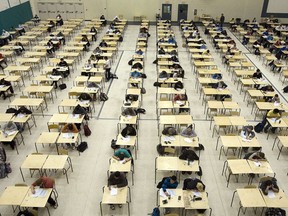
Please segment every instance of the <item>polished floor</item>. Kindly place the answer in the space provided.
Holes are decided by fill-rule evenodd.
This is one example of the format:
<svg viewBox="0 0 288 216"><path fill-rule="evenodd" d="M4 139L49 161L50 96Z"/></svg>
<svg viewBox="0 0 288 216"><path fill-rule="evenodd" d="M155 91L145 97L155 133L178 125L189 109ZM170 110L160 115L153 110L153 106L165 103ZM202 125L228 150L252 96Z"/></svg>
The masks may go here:
<svg viewBox="0 0 288 216"><path fill-rule="evenodd" d="M124 34L124 39L119 48L118 57L113 61L112 72L116 73L119 79L106 83L105 91L110 99L104 103L96 103L96 110L89 124L92 131L92 136L83 139L88 142L89 147L80 157L76 151L70 151L69 155L73 159L74 173L68 172L70 183L68 185L65 178L60 171L53 175L56 179L56 186L59 193L59 208L50 210L52 216L100 215L99 204L102 198L102 188L107 182L107 174L109 159L114 152L110 147L111 140L117 136L117 125L121 110L121 106L124 99L130 68L127 63L134 53L139 29L139 25L129 25ZM206 189L209 194L209 204L213 211L212 216L231 216L236 215L239 207L239 200L236 195L233 207L229 207L233 191L246 185L248 180L246 176L240 177L238 184L233 177L227 189L225 177L221 175L223 164L226 158L218 159L219 149L215 150L217 136L212 139L212 132L209 128L210 121L205 119L204 108L199 99L199 95L195 88L195 75L192 71L192 65L187 52L181 45L183 40L178 26L173 26L179 47L179 55L180 63L187 74L183 84L187 92L191 107L191 113L196 125L196 132L205 148L201 155L201 164L203 171L202 181L206 184ZM154 160L157 155L156 146L159 141L157 127L156 104L156 89L153 85L157 78L156 65L151 63L156 59L156 26L150 26L149 31L151 35L145 57L145 71L148 78L143 82L147 92L143 97L142 107L146 109L146 114L141 116L139 123L139 145L138 158L135 163L134 187L129 176L128 179L132 194L131 215L136 216L144 216L151 212L156 205L156 196L157 190L154 181ZM79 70L90 55L91 51L86 53L81 63L76 68L70 79L65 81L68 87L64 91L57 90L57 100L48 103L48 109L44 117L36 115L37 127L33 128L31 136L26 130L24 136L26 145L19 146L19 155L6 146L8 159L12 166L13 171L8 178L0 179L0 193L7 186L22 182L19 168L26 156L35 151L34 144L40 133L47 130L46 123L53 113L57 113L57 107L61 100L68 97L68 90L73 84L73 79L80 74ZM279 160L277 161L278 149L271 150L275 135L271 135L268 141L265 134L256 134L261 143L278 181L279 187L287 191L287 165L288 155L287 150L283 151ZM224 75L224 80L233 94L233 101L237 101L241 107L241 115L245 117L251 125L257 125L251 112L252 107L243 102L244 94L240 94L231 80L231 76L222 63L220 56L212 46L209 40L203 33L203 27L199 28L218 66ZM287 103L287 96L283 97L282 91L283 85L279 80L279 75L275 75L258 59L236 39L238 48L263 72L265 76L279 92L282 103ZM127 215L127 209L124 205L122 209L110 210L108 206L103 206L103 215ZM11 207L0 206L1 215L13 215ZM0 111L4 113L9 104L9 100L0 100ZM55 154L55 149L48 147L42 148L40 145L40 152ZM31 184L37 177L37 173L32 179L26 172L26 183ZM91 50L95 48L105 31L105 28L98 36L98 41L92 44ZM161 173L157 175L158 181L165 175L169 175L172 173ZM39 210L39 215L47 215L46 210ZM255 215L251 209L246 212L246 215ZM182 175L179 187L182 186L184 177ZM23 93L16 90L17 98ZM235 39L235 36L228 30L228 34ZM30 81L26 78L25 82L27 87ZM195 211L188 214L194 216ZM258 178L253 182L257 184Z"/></svg>

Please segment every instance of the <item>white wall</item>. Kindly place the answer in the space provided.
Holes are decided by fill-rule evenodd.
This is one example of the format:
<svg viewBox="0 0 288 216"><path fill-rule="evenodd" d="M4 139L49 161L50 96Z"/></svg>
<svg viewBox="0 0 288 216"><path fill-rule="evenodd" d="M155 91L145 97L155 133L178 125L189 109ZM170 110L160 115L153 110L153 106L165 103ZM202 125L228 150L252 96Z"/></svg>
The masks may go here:
<svg viewBox="0 0 288 216"><path fill-rule="evenodd" d="M34 15L38 13L37 2L84 2L85 19L90 19L101 16L99 15L104 14L109 21L116 15L122 15L129 20L133 20L133 17L142 15L146 16L150 21L155 20L156 13L161 13L162 3L172 4L172 20L176 22L178 14L178 4L188 4L188 19L194 19L194 9L197 9L199 17L203 14L208 14L215 18L224 13L227 22L231 17L250 18L256 17L260 22L260 18L263 4L263 0L30 0Z"/></svg>

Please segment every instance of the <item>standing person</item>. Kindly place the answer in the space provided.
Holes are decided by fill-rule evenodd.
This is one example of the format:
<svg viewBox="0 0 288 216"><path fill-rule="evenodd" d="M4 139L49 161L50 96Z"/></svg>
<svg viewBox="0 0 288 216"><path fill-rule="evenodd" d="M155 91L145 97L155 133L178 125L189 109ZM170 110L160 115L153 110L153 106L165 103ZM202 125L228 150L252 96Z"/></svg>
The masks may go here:
<svg viewBox="0 0 288 216"><path fill-rule="evenodd" d="M109 58L105 56L104 58L105 62L104 67L105 71L105 75L106 81L107 83L110 79L111 77L112 79L111 68L111 61L112 60L108 59Z"/></svg>
<svg viewBox="0 0 288 216"><path fill-rule="evenodd" d="M222 12L220 19L220 26L222 29L225 19L225 17L223 13Z"/></svg>
<svg viewBox="0 0 288 216"><path fill-rule="evenodd" d="M41 177L35 181L31 186L31 191L34 195L35 193L35 187L38 186L41 188L51 188L53 189L55 184L55 180L53 178L47 177ZM51 197L51 194L50 197L48 199L48 203L56 209L58 206L57 202Z"/></svg>

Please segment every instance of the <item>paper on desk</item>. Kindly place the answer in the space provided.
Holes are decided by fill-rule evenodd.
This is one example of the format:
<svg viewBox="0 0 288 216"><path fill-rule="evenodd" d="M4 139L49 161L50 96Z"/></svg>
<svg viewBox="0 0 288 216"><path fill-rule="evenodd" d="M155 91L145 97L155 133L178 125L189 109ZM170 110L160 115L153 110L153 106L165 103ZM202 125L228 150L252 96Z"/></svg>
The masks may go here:
<svg viewBox="0 0 288 216"><path fill-rule="evenodd" d="M175 196L175 192L173 190L167 189L166 188L166 192L172 197ZM162 187L159 192L159 195L162 197L167 198L167 196L163 190Z"/></svg>
<svg viewBox="0 0 288 216"><path fill-rule="evenodd" d="M69 118L79 118L81 116L78 114L73 114L69 116L71 117Z"/></svg>
<svg viewBox="0 0 288 216"><path fill-rule="evenodd" d="M277 119L278 118L271 118L271 121L276 123Z"/></svg>
<svg viewBox="0 0 288 216"><path fill-rule="evenodd" d="M193 191L193 195L197 197L201 197L201 193L197 191Z"/></svg>
<svg viewBox="0 0 288 216"><path fill-rule="evenodd" d="M280 104L281 103L274 102L274 106L279 106Z"/></svg>
<svg viewBox="0 0 288 216"><path fill-rule="evenodd" d="M247 142L251 142L253 140L250 139L242 138L242 141Z"/></svg>
<svg viewBox="0 0 288 216"><path fill-rule="evenodd" d="M271 197L271 199L276 197L274 191L268 190L268 195L267 195L270 199Z"/></svg>
<svg viewBox="0 0 288 216"><path fill-rule="evenodd" d="M174 190L166 189L166 192L172 197L174 197L176 195Z"/></svg>
<svg viewBox="0 0 288 216"><path fill-rule="evenodd" d="M166 141L175 141L175 137L173 136L164 136L163 140Z"/></svg>
<svg viewBox="0 0 288 216"><path fill-rule="evenodd" d="M184 105L184 102L180 101L176 101L175 103L179 105Z"/></svg>
<svg viewBox="0 0 288 216"><path fill-rule="evenodd" d="M0 85L0 88L4 88L6 86L4 85Z"/></svg>
<svg viewBox="0 0 288 216"><path fill-rule="evenodd" d="M124 159L122 160L120 160L119 163L124 164L126 160Z"/></svg>
<svg viewBox="0 0 288 216"><path fill-rule="evenodd" d="M74 134L72 133L63 133L63 138L69 138L69 139L73 137Z"/></svg>
<svg viewBox="0 0 288 216"><path fill-rule="evenodd" d="M254 161L255 166L260 167L261 165L262 164L258 161Z"/></svg>
<svg viewBox="0 0 288 216"><path fill-rule="evenodd" d="M128 115L127 114L126 119L132 119L132 116Z"/></svg>
<svg viewBox="0 0 288 216"><path fill-rule="evenodd" d="M122 137L121 139L126 142L130 141L130 136L126 136L128 137Z"/></svg>
<svg viewBox="0 0 288 216"><path fill-rule="evenodd" d="M88 100L83 100L79 102L81 105L88 105L90 101Z"/></svg>
<svg viewBox="0 0 288 216"><path fill-rule="evenodd" d="M110 191L110 195L112 196L116 196L118 192L117 188L113 188L113 186Z"/></svg>
<svg viewBox="0 0 288 216"><path fill-rule="evenodd" d="M17 118L21 118L25 117L25 115L21 113L19 113L18 115L17 113Z"/></svg>
<svg viewBox="0 0 288 216"><path fill-rule="evenodd" d="M37 189L35 189L35 193L30 196L34 197L45 197L46 193L46 190L45 190L41 188Z"/></svg>
<svg viewBox="0 0 288 216"><path fill-rule="evenodd" d="M8 135L6 136L8 136L12 135L16 133L16 131L5 131L4 133Z"/></svg>
<svg viewBox="0 0 288 216"><path fill-rule="evenodd" d="M188 143L192 143L192 140L188 138L184 138L184 141Z"/></svg>

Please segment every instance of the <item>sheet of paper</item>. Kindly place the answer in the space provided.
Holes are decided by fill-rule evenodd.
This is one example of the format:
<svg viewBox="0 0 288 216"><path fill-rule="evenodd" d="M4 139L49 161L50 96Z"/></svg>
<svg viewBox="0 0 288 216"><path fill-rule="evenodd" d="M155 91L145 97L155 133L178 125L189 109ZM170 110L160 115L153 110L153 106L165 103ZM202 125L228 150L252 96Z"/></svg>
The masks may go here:
<svg viewBox="0 0 288 216"><path fill-rule="evenodd" d="M192 140L188 138L184 138L184 141L188 143L192 143Z"/></svg>
<svg viewBox="0 0 288 216"><path fill-rule="evenodd" d="M127 114L126 119L132 119L132 116L128 115Z"/></svg>
<svg viewBox="0 0 288 216"><path fill-rule="evenodd" d="M35 194L32 194L32 197L45 197L46 193L46 190L45 190L41 188L37 189L35 189Z"/></svg>
<svg viewBox="0 0 288 216"><path fill-rule="evenodd" d="M159 195L162 197L167 198L167 197L162 188L161 188L159 192Z"/></svg>
<svg viewBox="0 0 288 216"><path fill-rule="evenodd" d="M126 142L130 141L130 136L126 136L128 137L122 137L121 139Z"/></svg>
<svg viewBox="0 0 288 216"><path fill-rule="evenodd" d="M273 198L275 198L275 194L274 191L270 190L268 190L268 195L267 196L272 199Z"/></svg>
<svg viewBox="0 0 288 216"><path fill-rule="evenodd" d="M5 131L5 134L9 135L8 136L12 135L16 133L16 131Z"/></svg>
<svg viewBox="0 0 288 216"><path fill-rule="evenodd" d="M174 190L168 189L166 189L166 192L172 197L174 197L176 195Z"/></svg>
<svg viewBox="0 0 288 216"><path fill-rule="evenodd" d="M201 197L201 193L197 191L193 191L193 195L195 195L197 197Z"/></svg>
<svg viewBox="0 0 288 216"><path fill-rule="evenodd" d="M113 188L113 186L110 191L110 195L112 196L116 196L118 192L117 188Z"/></svg>
<svg viewBox="0 0 288 216"><path fill-rule="evenodd" d="M251 142L252 140L244 138L242 138L242 141L247 142Z"/></svg>
<svg viewBox="0 0 288 216"><path fill-rule="evenodd" d="M262 164L258 161L254 161L255 166L260 167L261 165Z"/></svg>
<svg viewBox="0 0 288 216"><path fill-rule="evenodd" d="M176 101L176 104L181 105L183 105L185 103L181 101Z"/></svg>
<svg viewBox="0 0 288 216"><path fill-rule="evenodd" d="M72 133L63 133L63 138L69 138L69 139L73 137L75 135Z"/></svg>
<svg viewBox="0 0 288 216"><path fill-rule="evenodd" d="M81 116L79 114L75 114L73 115L74 114L70 115L70 118L79 118Z"/></svg>
<svg viewBox="0 0 288 216"><path fill-rule="evenodd" d="M125 163L125 159L121 160L120 159L119 163L124 164Z"/></svg>
<svg viewBox="0 0 288 216"><path fill-rule="evenodd" d="M81 103L79 104L84 105L88 105L89 104L89 100L84 100L79 102Z"/></svg>
<svg viewBox="0 0 288 216"><path fill-rule="evenodd" d="M17 116L18 118L22 118L26 116L25 115L21 113L20 112Z"/></svg>

